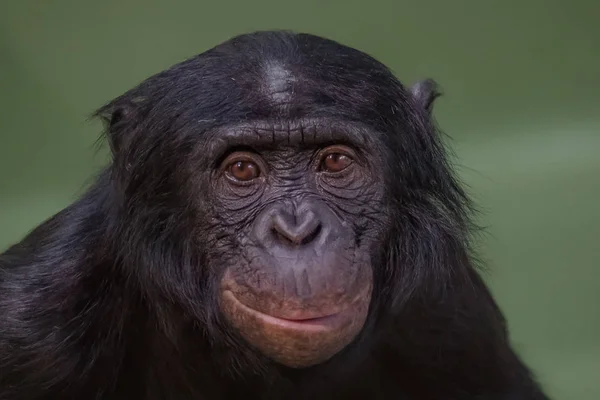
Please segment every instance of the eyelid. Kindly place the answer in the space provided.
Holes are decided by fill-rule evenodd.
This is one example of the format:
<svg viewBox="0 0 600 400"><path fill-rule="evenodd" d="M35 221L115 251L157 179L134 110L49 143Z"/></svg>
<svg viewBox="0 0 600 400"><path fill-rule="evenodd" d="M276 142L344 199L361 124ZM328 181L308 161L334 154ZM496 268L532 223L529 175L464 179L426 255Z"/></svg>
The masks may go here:
<svg viewBox="0 0 600 400"><path fill-rule="evenodd" d="M322 159L327 156L331 154L341 154L346 156L354 160L356 157L356 153L351 147L344 145L332 145L325 148L320 151L320 158Z"/></svg>
<svg viewBox="0 0 600 400"><path fill-rule="evenodd" d="M350 164L348 167L341 171L332 174L339 174L344 172L352 164L354 164L357 158L357 154L351 147L344 145L330 145L320 150L317 154L315 160L315 167L320 173L329 174L329 172L321 170L322 164L327 156L331 154L340 154L345 156L350 159Z"/></svg>
<svg viewBox="0 0 600 400"><path fill-rule="evenodd" d="M236 155L241 154L246 154L252 156L258 156L259 158L259 154L254 148L247 146L231 146L218 152L218 156L214 160L214 168L218 169L222 168L225 164L230 163L227 160Z"/></svg>
<svg viewBox="0 0 600 400"><path fill-rule="evenodd" d="M251 162L255 163L259 167L260 171L266 173L267 171L266 164L261 157L256 154L246 151L236 151L228 155L227 155L221 163L220 169L223 171L227 170L229 166L234 163L242 161Z"/></svg>

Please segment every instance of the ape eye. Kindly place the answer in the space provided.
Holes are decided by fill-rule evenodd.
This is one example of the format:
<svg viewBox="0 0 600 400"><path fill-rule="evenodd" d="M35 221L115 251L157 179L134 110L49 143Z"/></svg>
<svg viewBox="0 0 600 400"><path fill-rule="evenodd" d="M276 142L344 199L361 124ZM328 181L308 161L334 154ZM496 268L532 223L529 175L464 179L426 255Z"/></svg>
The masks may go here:
<svg viewBox="0 0 600 400"><path fill-rule="evenodd" d="M230 176L236 180L244 182L250 181L256 178L260 175L260 170L257 164L252 161L240 160L232 163L228 165L227 171Z"/></svg>
<svg viewBox="0 0 600 400"><path fill-rule="evenodd" d="M249 184L253 181L261 176L266 170L265 164L259 155L251 151L237 151L232 153L222 161L220 169L221 173L232 182L240 185Z"/></svg>
<svg viewBox="0 0 600 400"><path fill-rule="evenodd" d="M351 157L345 154L338 152L333 152L327 154L322 161L321 166L321 170L327 172L331 173L335 173L340 172L347 168L353 161Z"/></svg>

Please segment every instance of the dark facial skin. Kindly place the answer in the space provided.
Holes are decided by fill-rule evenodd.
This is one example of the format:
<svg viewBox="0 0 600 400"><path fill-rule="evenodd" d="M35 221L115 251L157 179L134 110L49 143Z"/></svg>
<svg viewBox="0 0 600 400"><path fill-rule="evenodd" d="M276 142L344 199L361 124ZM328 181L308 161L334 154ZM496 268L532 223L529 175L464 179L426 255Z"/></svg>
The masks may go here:
<svg viewBox="0 0 600 400"><path fill-rule="evenodd" d="M225 268L220 286L220 304L227 319L247 341L273 360L290 367L307 367L327 360L351 342L360 331L367 317L372 291L372 267L369 255L375 243L374 234L383 222L382 216L371 215L373 223L358 237L355 227L364 213L380 200L383 194L372 163L368 163L349 145L312 142L293 145L276 145L268 149L228 152L213 178L216 200L216 212L231 221L239 251L233 258L238 260ZM274 136L293 140L301 135L300 129L295 132L275 131Z"/></svg>

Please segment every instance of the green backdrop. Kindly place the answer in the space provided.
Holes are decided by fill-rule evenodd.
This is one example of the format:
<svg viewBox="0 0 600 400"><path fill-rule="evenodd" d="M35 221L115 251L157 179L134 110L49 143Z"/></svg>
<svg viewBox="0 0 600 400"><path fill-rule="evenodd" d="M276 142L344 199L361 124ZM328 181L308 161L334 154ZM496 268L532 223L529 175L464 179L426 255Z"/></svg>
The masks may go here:
<svg viewBox="0 0 600 400"><path fill-rule="evenodd" d="M432 76L440 82L446 95L437 102L436 117L451 141L460 173L483 212L480 222L488 228L481 241L482 255L489 265L485 275L509 320L513 343L555 399L600 400L600 199L600 33L598 1L520 0L426 1L378 0L230 1L130 1L3 0L0 7L0 248L18 240L31 228L73 200L107 158L106 149L94 146L101 126L86 119L94 109L151 74L237 34L258 29L283 28L321 34L365 50L390 66L405 83Z"/></svg>

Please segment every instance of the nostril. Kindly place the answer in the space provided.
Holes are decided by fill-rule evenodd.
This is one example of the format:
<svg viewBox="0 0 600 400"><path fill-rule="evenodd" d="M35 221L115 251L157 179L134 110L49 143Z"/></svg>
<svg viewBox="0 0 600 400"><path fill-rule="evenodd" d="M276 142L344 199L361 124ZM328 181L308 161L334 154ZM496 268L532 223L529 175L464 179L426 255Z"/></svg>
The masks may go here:
<svg viewBox="0 0 600 400"><path fill-rule="evenodd" d="M312 231L313 232L309 232L303 239L302 238L299 244L304 245L309 243L316 239L317 235L318 236L322 229L322 225L320 223L316 225Z"/></svg>
<svg viewBox="0 0 600 400"><path fill-rule="evenodd" d="M277 241L282 242L290 242L291 240L287 236L283 234L275 227L274 226L271 230L271 233L272 235Z"/></svg>

